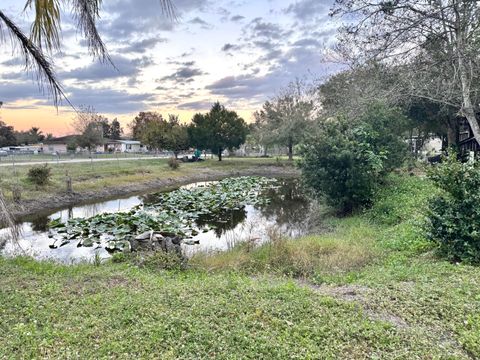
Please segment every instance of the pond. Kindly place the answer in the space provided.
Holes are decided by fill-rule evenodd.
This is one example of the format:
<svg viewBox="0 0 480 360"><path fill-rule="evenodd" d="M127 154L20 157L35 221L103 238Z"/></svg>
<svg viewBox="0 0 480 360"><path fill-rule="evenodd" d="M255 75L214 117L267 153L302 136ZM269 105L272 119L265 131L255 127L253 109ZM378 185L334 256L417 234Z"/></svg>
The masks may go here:
<svg viewBox="0 0 480 360"><path fill-rule="evenodd" d="M19 240L6 242L1 251L5 256L28 255L40 259L50 259L66 263L90 261L95 257L108 258L114 251L123 250L130 245L134 235L152 229L165 233L180 234L184 240L181 246L184 254L188 257L200 251L205 252L224 251L243 241L250 241L259 244L267 240L273 232L292 237L300 236L308 232L311 201L305 196L297 179L269 179L258 177L244 177L233 179L226 179L219 182L195 183L167 192L160 192L72 207L49 213L24 218L20 224L21 236ZM1 229L0 237L6 234L9 229Z"/></svg>

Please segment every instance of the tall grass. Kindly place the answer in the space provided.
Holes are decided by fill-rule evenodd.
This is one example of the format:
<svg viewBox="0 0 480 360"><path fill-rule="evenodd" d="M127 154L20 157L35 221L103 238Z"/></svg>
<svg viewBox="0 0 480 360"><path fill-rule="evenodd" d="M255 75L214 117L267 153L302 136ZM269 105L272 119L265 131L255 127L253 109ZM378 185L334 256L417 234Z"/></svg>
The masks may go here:
<svg viewBox="0 0 480 360"><path fill-rule="evenodd" d="M210 271L221 270L230 270L251 273L271 273L302 278L325 274L333 274L346 273L357 270L373 261L378 254L378 250L375 246L374 241L376 228L359 218L349 218L337 223L335 232L317 235L312 235L296 239L288 239L279 232L272 231L267 242L257 247L252 247L249 242L238 243L233 249L225 252L212 254L206 253L196 254L189 262L193 267Z"/></svg>
<svg viewBox="0 0 480 360"><path fill-rule="evenodd" d="M2 191L0 189L0 226L5 226L9 228L9 235L13 240L17 240L20 234L20 230L19 226L15 223L14 218L9 209L7 205ZM8 240L0 238L0 246L3 245L2 241Z"/></svg>

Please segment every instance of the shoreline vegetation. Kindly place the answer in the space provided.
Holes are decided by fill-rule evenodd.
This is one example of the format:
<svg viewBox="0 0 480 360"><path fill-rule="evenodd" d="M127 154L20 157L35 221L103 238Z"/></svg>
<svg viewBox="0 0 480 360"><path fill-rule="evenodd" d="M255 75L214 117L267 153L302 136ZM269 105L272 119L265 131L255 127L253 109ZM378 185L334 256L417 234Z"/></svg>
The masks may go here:
<svg viewBox="0 0 480 360"><path fill-rule="evenodd" d="M0 259L0 297L4 305L1 314L0 330L7 335L0 338L0 357L15 353L20 358L36 356L49 357L106 357L157 356L165 359L188 358L230 358L235 354L244 358L356 358L408 359L433 358L473 359L480 357L480 300L478 296L480 273L478 267L450 263L439 258L423 234L424 210L429 197L437 191L429 179L393 173L378 192L372 209L342 218L322 214L320 221L325 231L294 240L272 235L269 243L256 248L243 243L226 252L194 256L187 270L160 270L155 258L143 262L141 266L120 255L104 263L67 266L46 261L40 262L28 258Z"/></svg>
<svg viewBox="0 0 480 360"><path fill-rule="evenodd" d="M12 168L0 170L6 172L6 176L0 179L0 187L4 190L4 194L16 218L33 214L50 212L64 207L81 205L99 201L136 195L148 192L167 190L194 182L219 180L226 177L239 176L296 177L300 175L293 163L281 158L226 158L221 162L211 160L195 163L182 163L178 170L173 170L168 167L168 159L152 159L124 161L118 163L114 161L92 164L86 163L54 165L50 165L52 177L48 184L38 187L28 182L27 178L28 166L16 168L16 176ZM20 187L22 201L18 204L14 204L12 200L12 189ZM66 194L66 172L72 180L73 194Z"/></svg>

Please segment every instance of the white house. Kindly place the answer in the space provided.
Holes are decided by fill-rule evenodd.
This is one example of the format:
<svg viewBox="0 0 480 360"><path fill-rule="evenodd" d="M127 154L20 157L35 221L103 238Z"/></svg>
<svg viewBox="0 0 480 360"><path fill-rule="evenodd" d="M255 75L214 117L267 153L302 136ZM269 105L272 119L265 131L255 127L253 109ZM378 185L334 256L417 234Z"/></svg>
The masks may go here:
<svg viewBox="0 0 480 360"><path fill-rule="evenodd" d="M105 139L103 145L97 146L97 152L112 152L133 153L142 153L147 151L147 149L140 141L132 140L115 140Z"/></svg>

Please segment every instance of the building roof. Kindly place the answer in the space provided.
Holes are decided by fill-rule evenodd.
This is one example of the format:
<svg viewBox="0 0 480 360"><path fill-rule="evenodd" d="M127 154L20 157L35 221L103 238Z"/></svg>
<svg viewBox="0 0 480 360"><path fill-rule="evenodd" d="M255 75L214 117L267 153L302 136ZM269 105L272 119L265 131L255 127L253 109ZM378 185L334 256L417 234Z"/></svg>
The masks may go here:
<svg viewBox="0 0 480 360"><path fill-rule="evenodd" d="M66 136L58 137L44 141L44 144L67 144L77 139L79 135L68 135Z"/></svg>

